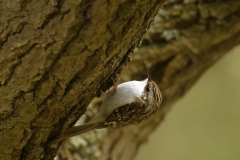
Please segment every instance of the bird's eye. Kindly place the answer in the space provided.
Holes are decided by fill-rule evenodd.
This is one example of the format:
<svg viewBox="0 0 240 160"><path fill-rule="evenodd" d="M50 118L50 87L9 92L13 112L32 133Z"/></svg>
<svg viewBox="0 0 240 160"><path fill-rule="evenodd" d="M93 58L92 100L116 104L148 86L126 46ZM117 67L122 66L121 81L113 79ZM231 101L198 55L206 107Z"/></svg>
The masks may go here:
<svg viewBox="0 0 240 160"><path fill-rule="evenodd" d="M150 92L150 91L149 87L146 87L146 91L149 92Z"/></svg>

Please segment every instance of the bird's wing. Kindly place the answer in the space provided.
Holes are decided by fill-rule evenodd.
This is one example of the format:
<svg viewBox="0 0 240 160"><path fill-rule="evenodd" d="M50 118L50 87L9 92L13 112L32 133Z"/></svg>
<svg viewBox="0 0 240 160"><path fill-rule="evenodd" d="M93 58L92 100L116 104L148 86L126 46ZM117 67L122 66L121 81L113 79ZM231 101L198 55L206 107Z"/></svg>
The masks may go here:
<svg viewBox="0 0 240 160"><path fill-rule="evenodd" d="M121 106L114 110L107 118L103 124L98 127L98 128L111 127L119 127L124 126L130 124L138 123L142 121L145 118L142 116L145 111L146 105L145 105L142 103L137 102L133 102Z"/></svg>

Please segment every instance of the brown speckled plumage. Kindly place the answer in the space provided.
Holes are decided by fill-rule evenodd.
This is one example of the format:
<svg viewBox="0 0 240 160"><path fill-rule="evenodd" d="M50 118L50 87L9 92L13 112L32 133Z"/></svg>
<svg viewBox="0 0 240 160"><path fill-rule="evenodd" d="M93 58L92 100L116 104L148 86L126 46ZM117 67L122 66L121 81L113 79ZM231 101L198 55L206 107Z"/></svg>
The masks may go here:
<svg viewBox="0 0 240 160"><path fill-rule="evenodd" d="M115 84L109 92L108 90L105 94L104 100L100 111L98 115L89 122L85 124L67 129L62 135L59 140L61 140L80 134L84 133L90 130L97 128L116 127L120 127L125 126L131 124L136 124L148 118L158 110L162 101L162 96L160 91L158 87L155 82L151 80L151 75L148 69L148 79L141 81L131 81L123 83L119 85Z"/></svg>

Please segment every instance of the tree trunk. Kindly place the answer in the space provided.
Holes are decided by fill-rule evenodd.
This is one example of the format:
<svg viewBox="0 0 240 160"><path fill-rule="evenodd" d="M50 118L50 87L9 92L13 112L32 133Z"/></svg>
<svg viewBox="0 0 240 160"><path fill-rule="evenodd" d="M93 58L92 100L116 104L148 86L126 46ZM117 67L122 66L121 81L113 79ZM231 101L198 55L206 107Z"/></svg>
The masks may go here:
<svg viewBox="0 0 240 160"><path fill-rule="evenodd" d="M95 130L90 133L75 137L66 142L65 146L61 150L58 156L59 159L80 157L86 160L100 159L101 160L109 159L114 160L131 160L136 155L139 148L147 139L149 134L159 125L167 111L169 110L173 103L184 95L200 77L203 73L225 54L235 46L240 44L240 24L239 20L240 14L240 2L235 1L221 2L198 2L194 1L189 3L178 2L166 3L155 18L148 31L145 35L141 47L136 49L132 57L132 61L121 75L121 81L127 81L135 79L140 80L146 78L146 70L144 64L147 64L151 69L153 80L157 82L163 94L163 103L159 112L146 121L138 125L127 126L122 128L108 130L107 134L101 130ZM91 114L97 112L92 109L101 106L99 100L95 100L89 106ZM75 142L79 142L77 146Z"/></svg>
<svg viewBox="0 0 240 160"><path fill-rule="evenodd" d="M0 130L0 158L5 160L16 159L30 160L35 159L52 159L56 154L59 144L53 144L54 141L62 131L75 123L78 118L85 112L87 106L93 97L100 94L100 89L103 90L111 86L111 79L108 77L112 77L121 71L123 65L129 61L129 55L139 42L159 8L162 4L164 0L138 1L130 1L126 0L112 1L90 1L86 0L78 1L71 0L65 1L52 1L22 0L20 1L0 1L0 12L1 17L0 28L1 37L0 42L1 46L0 55L0 117L1 121Z"/></svg>
<svg viewBox="0 0 240 160"><path fill-rule="evenodd" d="M164 0L138 1L121 0L117 1L75 1L71 0L65 1L0 1L0 12L1 17L0 26L0 105L0 159L21 159L25 160L40 159L53 159L60 144L55 141L63 130L73 125L82 114L86 111L86 107L95 95L100 95L100 90L105 90L112 85L111 77L115 77L130 60L131 53L140 40L162 4ZM153 78L159 85L163 93L164 102L160 111L142 124L109 130L106 136L99 139L96 147L100 147L98 155L85 154L80 156L89 159L96 157L100 159L126 160L134 157L138 148L159 123L170 106L188 90L206 69L212 65L229 50L240 42L240 24L239 20L240 10L240 3L236 1L205 3L207 2L194 0L187 3L180 1L173 8L174 2L166 4L165 9L159 12L150 30L145 36L142 47L137 49L132 57L133 61L129 65L122 77L123 80L142 79L146 77L144 66L138 66L144 63L149 66L153 74ZM92 142L91 147L96 144ZM85 149L89 146L85 145Z"/></svg>

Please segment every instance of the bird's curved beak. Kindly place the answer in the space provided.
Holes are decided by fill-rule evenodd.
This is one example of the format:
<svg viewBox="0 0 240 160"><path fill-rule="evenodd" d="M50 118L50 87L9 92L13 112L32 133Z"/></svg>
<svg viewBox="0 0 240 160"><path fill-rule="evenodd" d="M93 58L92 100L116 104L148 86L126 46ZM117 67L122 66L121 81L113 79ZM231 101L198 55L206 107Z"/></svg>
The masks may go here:
<svg viewBox="0 0 240 160"><path fill-rule="evenodd" d="M151 78L151 74L149 68L146 67L148 76L148 82L152 80Z"/></svg>

